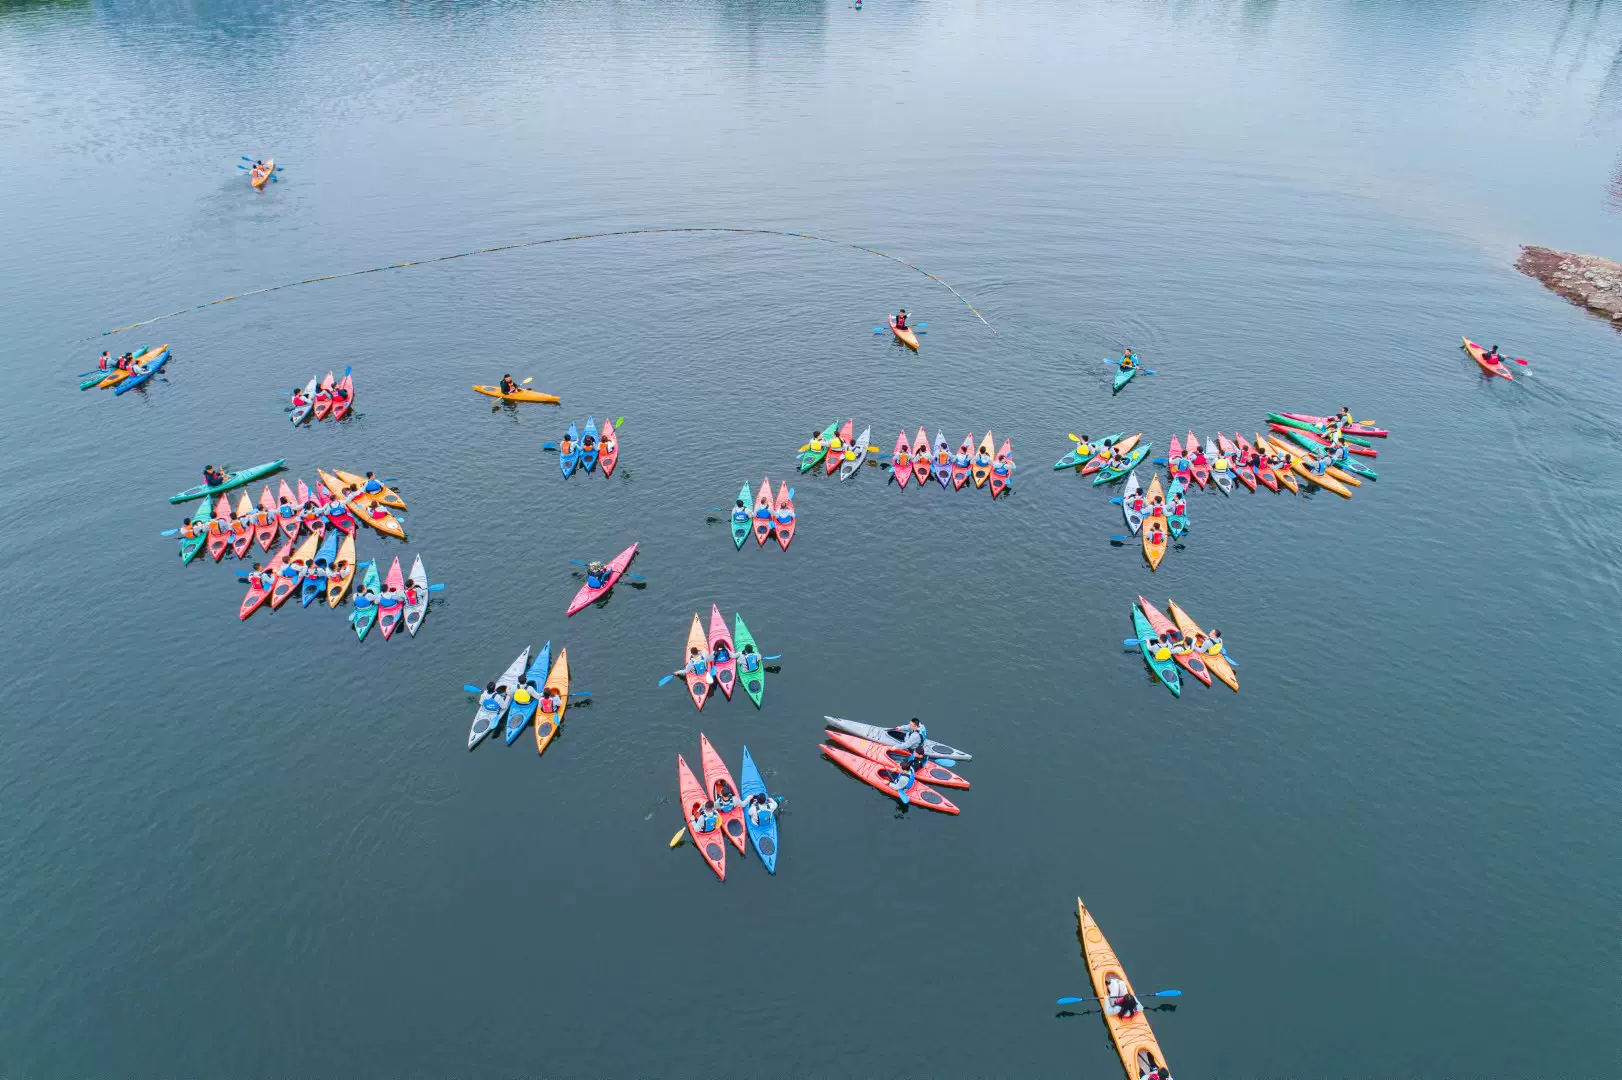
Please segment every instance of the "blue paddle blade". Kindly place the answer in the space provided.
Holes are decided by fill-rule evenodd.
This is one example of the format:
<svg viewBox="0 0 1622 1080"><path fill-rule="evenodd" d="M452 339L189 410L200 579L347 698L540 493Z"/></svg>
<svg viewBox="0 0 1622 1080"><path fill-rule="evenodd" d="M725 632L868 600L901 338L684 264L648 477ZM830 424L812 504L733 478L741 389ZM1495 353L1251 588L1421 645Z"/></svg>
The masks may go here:
<svg viewBox="0 0 1622 1080"><path fill-rule="evenodd" d="M1122 643L1123 647L1129 648L1136 647L1141 645L1141 639L1135 638L1125 638Z"/></svg>
<svg viewBox="0 0 1622 1080"><path fill-rule="evenodd" d="M944 768L954 768L962 763L948 759L933 759L933 763Z"/></svg>
<svg viewBox="0 0 1622 1080"><path fill-rule="evenodd" d="M1109 503L1116 505L1121 505L1123 501L1123 497L1113 497L1108 500Z"/></svg>
<svg viewBox="0 0 1622 1080"><path fill-rule="evenodd" d="M659 681L658 686L663 687L673 680L676 676L673 674L666 675Z"/></svg>
<svg viewBox="0 0 1622 1080"><path fill-rule="evenodd" d="M464 684L464 690L471 693L480 694L484 692L482 688L477 687L470 684Z"/></svg>
<svg viewBox="0 0 1622 1080"><path fill-rule="evenodd" d="M875 334L880 334L886 331L889 328L887 327L874 327L872 332Z"/></svg>
<svg viewBox="0 0 1622 1080"><path fill-rule="evenodd" d="M1063 1005L1081 1003L1092 999L1077 997L1062 997L1056 1000L1056 1004Z"/></svg>
<svg viewBox="0 0 1622 1080"><path fill-rule="evenodd" d="M445 587L445 583L435 583L437 584L432 584L427 587L427 591L442 591Z"/></svg>

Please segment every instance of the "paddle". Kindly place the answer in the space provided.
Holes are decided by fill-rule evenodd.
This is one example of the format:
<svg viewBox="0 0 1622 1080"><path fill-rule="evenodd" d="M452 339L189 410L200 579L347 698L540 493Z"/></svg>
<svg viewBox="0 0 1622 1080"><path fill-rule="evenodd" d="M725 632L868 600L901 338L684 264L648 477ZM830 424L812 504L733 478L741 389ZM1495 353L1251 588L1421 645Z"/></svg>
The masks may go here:
<svg viewBox="0 0 1622 1080"><path fill-rule="evenodd" d="M926 330L929 325L928 321L916 324L909 327L915 332L920 332ZM889 324L873 328L873 334L881 334L890 330Z"/></svg>
<svg viewBox="0 0 1622 1080"><path fill-rule="evenodd" d="M621 577L639 581L645 581L648 580L640 575L627 572L622 572ZM589 563L571 559L568 562L575 565L584 566L589 566Z"/></svg>
<svg viewBox="0 0 1622 1080"><path fill-rule="evenodd" d="M666 675L659 680L658 685L659 687L663 687L676 678L678 673L672 673Z"/></svg>
<svg viewBox="0 0 1622 1080"><path fill-rule="evenodd" d="M1528 361L1522 358L1516 357L1505 357L1500 354L1500 359L1511 359L1523 366L1529 366ZM1372 424L1373 420L1368 420L1362 421L1354 420L1353 423L1361 425ZM1459 348L1464 349L1467 347L1461 343Z"/></svg>
<svg viewBox="0 0 1622 1080"><path fill-rule="evenodd" d="M1056 1000L1056 1004L1063 1005L1081 1003L1092 1001L1100 1001L1104 999L1094 997L1062 997ZM1182 997L1182 991L1175 989L1167 989L1147 995L1136 995L1141 1000L1145 997Z"/></svg>

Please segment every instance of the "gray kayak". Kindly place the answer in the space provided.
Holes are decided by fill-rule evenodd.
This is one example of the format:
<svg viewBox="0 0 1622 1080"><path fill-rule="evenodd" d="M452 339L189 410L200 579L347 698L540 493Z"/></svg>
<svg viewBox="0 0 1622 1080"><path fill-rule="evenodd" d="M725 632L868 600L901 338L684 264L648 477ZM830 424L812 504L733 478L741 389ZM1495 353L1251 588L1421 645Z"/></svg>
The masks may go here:
<svg viewBox="0 0 1622 1080"><path fill-rule="evenodd" d="M317 387L317 379L312 378L306 386L304 394L307 402L304 406L294 408L289 417L291 423L296 426L301 423L313 413L314 397Z"/></svg>
<svg viewBox="0 0 1622 1080"><path fill-rule="evenodd" d="M893 733L902 729L887 729L863 723L824 715L827 726L886 746L901 747L904 738ZM973 755L932 739L925 739L925 752L931 757L955 760L971 760Z"/></svg>
<svg viewBox="0 0 1622 1080"><path fill-rule="evenodd" d="M414 636L422 621L428 605L428 583L420 554L414 560L408 580L415 583L417 600L413 602L408 599L405 605L404 614L405 628L410 636Z"/></svg>
<svg viewBox="0 0 1622 1080"><path fill-rule="evenodd" d="M1122 509L1128 527L1133 534L1140 532L1143 516L1142 512L1135 512L1130 508L1132 500L1141 490L1141 485L1134 470L1129 476L1124 488L1122 499Z"/></svg>
<svg viewBox="0 0 1622 1080"><path fill-rule="evenodd" d="M842 462L839 471L839 479L844 480L857 473L864 464L868 454L868 448L871 435L871 428L867 426L855 440L855 445L848 448L855 456Z"/></svg>
<svg viewBox="0 0 1622 1080"><path fill-rule="evenodd" d="M523 675L528 663L530 650L527 646L501 678L497 680L495 693L483 693L470 730L468 745L470 750L492 731L498 728L510 704L512 693L519 678Z"/></svg>

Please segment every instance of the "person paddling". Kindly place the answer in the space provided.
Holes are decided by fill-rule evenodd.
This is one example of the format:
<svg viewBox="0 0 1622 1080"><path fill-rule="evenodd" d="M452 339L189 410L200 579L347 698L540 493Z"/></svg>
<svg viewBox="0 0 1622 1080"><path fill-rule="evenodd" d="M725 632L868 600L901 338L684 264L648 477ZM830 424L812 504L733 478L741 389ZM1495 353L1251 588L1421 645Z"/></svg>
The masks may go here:
<svg viewBox="0 0 1622 1080"><path fill-rule="evenodd" d="M684 676L689 675L705 677L707 681L714 681L709 672L708 660L698 647L694 646L689 648L689 659L686 665L672 674L678 676Z"/></svg>
<svg viewBox="0 0 1622 1080"><path fill-rule="evenodd" d="M305 395L304 388L300 387L295 387L291 394L292 408L296 410L305 408L310 404L309 400Z"/></svg>
<svg viewBox="0 0 1622 1080"><path fill-rule="evenodd" d="M908 318L911 312L906 309L900 309L895 317L895 325L897 330L906 330L908 327Z"/></svg>
<svg viewBox="0 0 1622 1080"><path fill-rule="evenodd" d="M513 378L510 374L504 374L500 381L500 390L503 395L512 395L519 389Z"/></svg>
<svg viewBox="0 0 1622 1080"><path fill-rule="evenodd" d="M1134 352L1131 348L1126 348L1119 363L1120 370L1125 371L1132 370L1137 367L1137 359Z"/></svg>
<svg viewBox="0 0 1622 1080"><path fill-rule="evenodd" d="M204 467L202 473L205 485L209 487L217 487L225 483L225 477L223 471L214 466L210 465Z"/></svg>
<svg viewBox="0 0 1622 1080"><path fill-rule="evenodd" d="M586 580L589 588L600 589L606 581L608 573L602 562L594 560L588 564Z"/></svg>
<svg viewBox="0 0 1622 1080"><path fill-rule="evenodd" d="M745 644L740 654L740 665L743 671L751 674L759 670L761 665L760 658L753 644Z"/></svg>
<svg viewBox="0 0 1622 1080"><path fill-rule="evenodd" d="M1483 354L1483 361L1489 364L1497 365L1502 361L1499 352L1499 346L1493 344L1491 349Z"/></svg>
<svg viewBox="0 0 1622 1080"><path fill-rule="evenodd" d="M735 506L732 511L731 520L736 524L746 524L750 518L750 511L744 500L740 499L735 502Z"/></svg>
<svg viewBox="0 0 1622 1080"><path fill-rule="evenodd" d="M689 820L691 825L696 832L707 833L715 831L718 825L718 815L713 801L707 800L702 804L694 802Z"/></svg>

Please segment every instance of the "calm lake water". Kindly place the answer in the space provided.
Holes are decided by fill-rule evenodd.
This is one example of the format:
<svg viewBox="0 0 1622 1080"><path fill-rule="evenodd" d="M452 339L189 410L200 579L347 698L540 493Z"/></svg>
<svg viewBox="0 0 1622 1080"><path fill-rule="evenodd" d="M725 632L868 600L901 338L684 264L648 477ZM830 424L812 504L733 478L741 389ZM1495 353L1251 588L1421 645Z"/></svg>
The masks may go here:
<svg viewBox="0 0 1622 1080"><path fill-rule="evenodd" d="M1086 899L1141 989L1185 991L1152 1021L1179 1077L1606 1076L1621 1072L1617 685L1618 336L1510 267L1521 242L1617 256L1622 10L1599 3L1212 0L659 3L0 2L0 318L8 337L0 527L5 623L0 1071L15 1076L1117 1076L1100 1018L1056 1015L1055 997L1089 993L1074 931L1074 897ZM445 589L417 638L357 643L339 612L288 608L238 623L236 567L175 560L168 502L205 464L279 458L296 478L333 464L401 478L411 543L362 536L361 557L422 556ZM1074 432L1256 431L1270 409L1324 413L1344 403L1395 432L1356 498L1200 494L1188 543L1149 574L1103 491L1049 469ZM846 484L801 480L793 548L735 550L714 514L746 480L789 478L794 447L837 414L890 448L899 429L1008 435L1021 462L1013 498L896 490L877 468ZM735 767L744 742L787 801L777 877L734 855L725 885L669 837L679 821L673 764L705 731ZM818 757L823 713L887 723L914 715L975 755L959 818L907 813ZM595 694L549 751L464 744L477 684L544 640L568 647L576 685ZM766 652L785 654L762 709L716 700L701 713L658 678L678 663L691 611L742 612ZM1242 666L1242 693L1191 687L1174 701L1120 645L1138 592L1221 626ZM952 283L997 331L914 269L847 247L760 233L642 234L539 246L258 294L103 338L102 331L264 286L550 237L674 226L800 231L885 252ZM621 473L566 481L540 444L589 414L625 417ZM636 539L646 583L565 621L573 559L610 556ZM167 378L127 396L75 391L72 375L142 341L173 345ZM352 364L359 414L342 426L288 427L283 390ZM510 371L566 403L495 411L466 388ZM1456 346L1464 333L1532 363L1487 384ZM903 304L931 325L916 357L868 331ZM1127 344L1156 369L1112 399L1101 358ZM235 164L273 154L286 173L257 196Z"/></svg>

